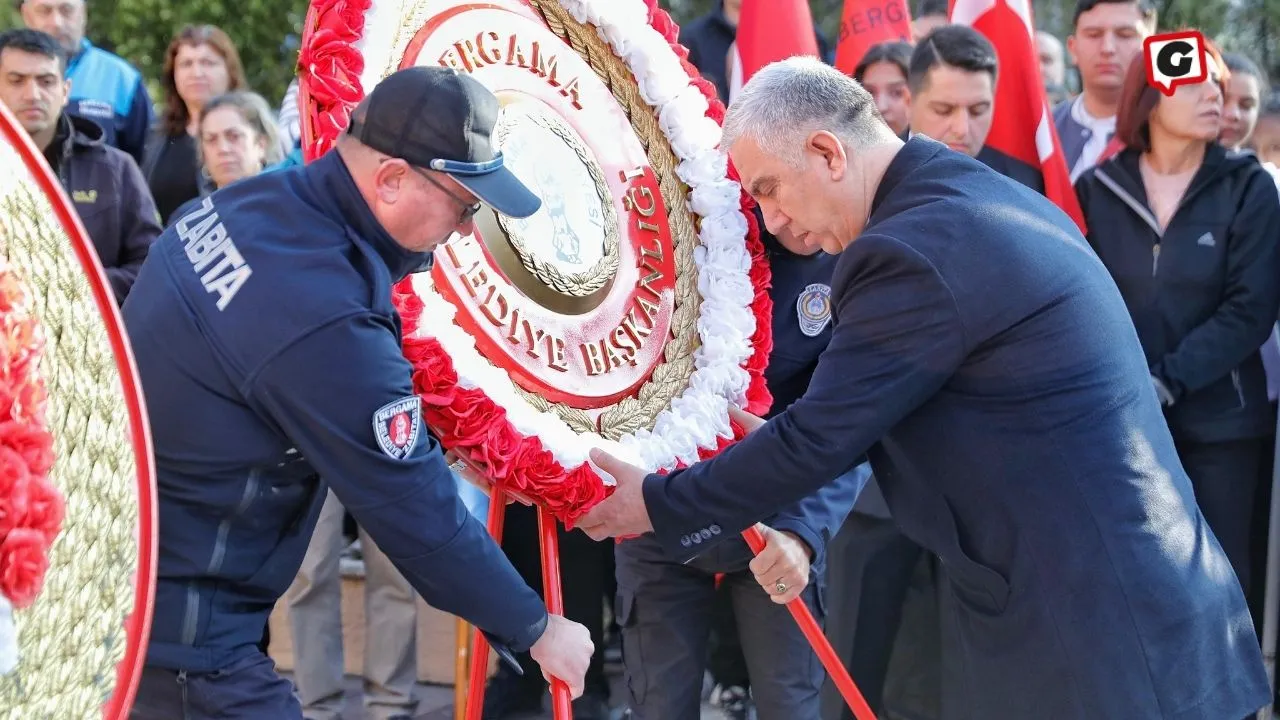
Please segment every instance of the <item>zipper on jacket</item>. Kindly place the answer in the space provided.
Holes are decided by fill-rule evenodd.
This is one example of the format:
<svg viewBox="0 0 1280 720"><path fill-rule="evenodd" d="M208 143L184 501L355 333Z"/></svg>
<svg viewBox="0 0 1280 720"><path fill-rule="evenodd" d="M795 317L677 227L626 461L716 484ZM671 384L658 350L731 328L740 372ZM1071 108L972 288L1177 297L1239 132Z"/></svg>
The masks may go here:
<svg viewBox="0 0 1280 720"><path fill-rule="evenodd" d="M1246 403L1244 397L1238 369L1233 369L1230 374L1232 382L1238 398L1240 408L1244 408Z"/></svg>
<svg viewBox="0 0 1280 720"><path fill-rule="evenodd" d="M209 576L215 575L220 571L225 559L228 536L234 522L245 514L257 496L259 484L259 471L253 468L248 476L240 501L234 510L219 524L215 538L215 542L207 570ZM183 645L194 645L198 628L199 610L199 589L195 582L188 584L182 639Z"/></svg>
<svg viewBox="0 0 1280 720"><path fill-rule="evenodd" d="M188 675L186 670L180 670L177 674L176 681L180 688L181 707L182 717L185 720L188 715Z"/></svg>
<svg viewBox="0 0 1280 720"><path fill-rule="evenodd" d="M1160 254L1160 250L1161 244L1158 242L1153 245L1152 256L1153 254L1152 273L1152 277L1156 277L1158 270L1158 265Z"/></svg>

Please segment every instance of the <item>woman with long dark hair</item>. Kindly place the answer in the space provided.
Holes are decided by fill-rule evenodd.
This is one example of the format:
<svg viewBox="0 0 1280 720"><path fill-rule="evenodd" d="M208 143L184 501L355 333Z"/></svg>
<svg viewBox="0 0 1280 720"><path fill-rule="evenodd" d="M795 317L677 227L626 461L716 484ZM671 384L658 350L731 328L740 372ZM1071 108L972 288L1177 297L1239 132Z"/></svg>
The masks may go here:
<svg viewBox="0 0 1280 720"><path fill-rule="evenodd" d="M913 48L907 42L886 42L871 46L855 68L852 76L871 94L882 117L895 133L901 135L907 131L910 122L912 97L908 82L909 66Z"/></svg>
<svg viewBox="0 0 1280 720"><path fill-rule="evenodd" d="M230 91L247 89L246 77L235 45L224 31L212 25L191 25L182 29L171 42L166 53L161 83L164 90L164 104L160 120L145 148L142 170L154 197L163 224L167 225L173 212L188 201L201 195L202 189L211 187L209 179L203 174L198 154L196 135L202 109L209 100Z"/></svg>

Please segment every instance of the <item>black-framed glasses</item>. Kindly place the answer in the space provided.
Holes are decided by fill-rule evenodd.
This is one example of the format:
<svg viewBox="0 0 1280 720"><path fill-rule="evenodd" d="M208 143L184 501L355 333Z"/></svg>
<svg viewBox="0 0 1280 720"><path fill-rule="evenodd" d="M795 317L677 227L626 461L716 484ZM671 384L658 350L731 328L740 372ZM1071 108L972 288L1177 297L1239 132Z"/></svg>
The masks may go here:
<svg viewBox="0 0 1280 720"><path fill-rule="evenodd" d="M459 218L458 223L460 225L464 224L477 214L483 205L480 202L472 203L467 202L445 185L434 179L426 170L410 164L409 167L431 184L444 192L462 208Z"/></svg>

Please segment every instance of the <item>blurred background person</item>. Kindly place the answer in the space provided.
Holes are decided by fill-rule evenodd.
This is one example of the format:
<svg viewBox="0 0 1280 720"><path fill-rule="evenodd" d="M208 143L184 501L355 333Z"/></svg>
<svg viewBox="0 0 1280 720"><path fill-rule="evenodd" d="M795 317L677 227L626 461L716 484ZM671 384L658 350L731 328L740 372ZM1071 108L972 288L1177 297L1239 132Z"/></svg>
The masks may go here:
<svg viewBox="0 0 1280 720"><path fill-rule="evenodd" d="M176 221L199 204L204 195L244 178L253 176L283 160L277 127L271 110L263 98L249 91L235 91L214 97L202 108L196 129L197 156L203 178L208 180L198 196L188 201L172 214L171 220Z"/></svg>
<svg viewBox="0 0 1280 720"><path fill-rule="evenodd" d="M301 118L298 104L299 88L299 80L295 77L286 89L277 117L279 130L280 141L284 154L288 155L301 144Z"/></svg>
<svg viewBox="0 0 1280 720"><path fill-rule="evenodd" d="M1069 95L1066 85L1065 51L1062 42L1056 37L1047 31L1037 31L1035 38L1042 79L1050 104L1054 106L1068 99Z"/></svg>
<svg viewBox="0 0 1280 720"><path fill-rule="evenodd" d="M912 54L912 45L904 42L887 42L871 46L855 68L853 77L866 88L873 98L882 117L895 133L901 135L906 132L910 124L912 96L908 81L909 64Z"/></svg>
<svg viewBox="0 0 1280 720"><path fill-rule="evenodd" d="M67 112L92 120L102 127L104 143L120 148L140 164L146 140L154 120L152 102L141 74L133 65L116 55L93 45L85 36L87 17L85 0L17 0L25 26L52 35L62 47L67 59L66 76L72 82Z"/></svg>
<svg viewBox="0 0 1280 720"><path fill-rule="evenodd" d="M1251 147L1265 164L1276 166L1280 165L1280 95L1269 93L1262 102L1250 143Z"/></svg>
<svg viewBox="0 0 1280 720"><path fill-rule="evenodd" d="M328 490L315 530L296 578L283 598L288 606L295 661L294 680L305 720L341 720L345 703L344 658L341 561L347 544L343 535L344 507L333 492ZM418 703L413 691L417 680L417 595L410 584L361 527L358 532L360 546L353 558L363 562L365 613L362 685L365 716L371 720L411 720L416 714Z"/></svg>
<svg viewBox="0 0 1280 720"><path fill-rule="evenodd" d="M123 304L152 245L160 233L153 202L135 163L126 153L103 142L103 129L93 121L66 113L70 81L64 80L65 52L55 38L38 30L24 29L0 33L0 102L7 106L41 152L68 195L93 244L118 304Z"/></svg>
<svg viewBox="0 0 1280 720"><path fill-rule="evenodd" d="M743 0L718 0L709 12L681 26L678 42L689 50L688 59L706 79L715 85L720 101L728 103L730 95L730 64L728 60L731 47L735 41ZM816 26L814 30L820 57L829 64L834 61L834 48Z"/></svg>
<svg viewBox="0 0 1280 720"><path fill-rule="evenodd" d="M948 0L917 0L913 14L912 29L914 38L917 44L939 27L950 24L948 13Z"/></svg>
<svg viewBox="0 0 1280 720"><path fill-rule="evenodd" d="M571 703L573 720L610 720L612 715L609 681L605 673L603 650L605 625L604 612L606 589L614 572L614 543L610 541L596 542L582 532L572 532L557 524L558 530L564 616L586 627L597 650L593 655L585 678L585 693ZM501 663L486 689L482 714L483 720L508 720L539 712L548 693L548 684L527 651L515 654L524 672L518 675L507 663ZM507 508L501 545L504 553L527 584L543 597L542 570L539 537L538 512L534 507L512 502Z"/></svg>
<svg viewBox="0 0 1280 720"><path fill-rule="evenodd" d="M1127 148L1081 176L1076 186L1089 230L1087 239L1115 280L1132 316L1181 461L1190 477L1201 512L1227 555L1247 596L1252 580L1250 529L1261 463L1275 425L1259 349L1273 329L1280 306L1280 253L1274 235L1280 224L1280 199L1274 182L1253 154L1228 152L1217 140L1222 129L1223 81L1227 73L1217 49L1210 44L1209 79L1197 84L1179 86L1169 98L1148 84L1142 57L1131 60L1120 97L1117 137Z"/></svg>
<svg viewBox="0 0 1280 720"><path fill-rule="evenodd" d="M160 120L147 142L142 168L164 225L168 225L175 210L188 201L211 189L209 182L203 175L199 160L196 137L198 120L205 104L212 98L232 90L248 89L245 74L235 45L222 29L210 25L188 25L177 34L167 49L161 83L165 93L164 105Z"/></svg>
<svg viewBox="0 0 1280 720"><path fill-rule="evenodd" d="M1135 57L1141 57L1143 39L1156 30L1156 11L1148 0L1078 0L1074 11L1073 32L1068 38L1067 46L1080 77L1082 94L1055 107L1053 115L1072 182L1076 181L1084 171L1094 166L1115 133L1117 114L1126 71Z"/></svg>
<svg viewBox="0 0 1280 720"><path fill-rule="evenodd" d="M1265 73L1248 57L1240 53L1226 52L1221 55L1230 73L1224 84L1223 124L1219 141L1229 149L1249 152L1262 105L1269 97L1269 82ZM1275 433L1263 442L1259 476L1255 491L1250 544L1250 576L1254 579L1247 595L1255 627L1262 631L1265 588L1261 579L1265 577L1273 477ZM1267 398L1272 403L1271 416L1276 416L1275 404L1280 396L1280 339L1274 330L1260 349L1267 381ZM1264 161L1263 165L1280 187L1280 170L1274 164Z"/></svg>
<svg viewBox="0 0 1280 720"><path fill-rule="evenodd" d="M1222 129L1219 140L1227 149L1238 150L1247 147L1257 124L1262 103L1268 94L1269 84L1267 77L1251 59L1241 53L1227 52L1221 55L1229 71L1223 87L1224 91Z"/></svg>

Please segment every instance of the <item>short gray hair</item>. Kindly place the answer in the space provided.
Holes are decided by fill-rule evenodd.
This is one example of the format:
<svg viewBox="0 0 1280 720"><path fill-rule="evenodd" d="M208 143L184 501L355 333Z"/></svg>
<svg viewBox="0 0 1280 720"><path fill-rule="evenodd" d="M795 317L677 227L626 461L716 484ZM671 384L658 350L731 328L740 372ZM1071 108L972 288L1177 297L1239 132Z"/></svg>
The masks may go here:
<svg viewBox="0 0 1280 720"><path fill-rule="evenodd" d="M721 147L725 152L742 137L750 137L766 152L796 166L802 162L804 141L811 132L828 130L848 146L858 147L892 138L893 132L879 115L872 97L856 80L814 58L794 57L765 66L753 75L729 107L724 120Z"/></svg>

